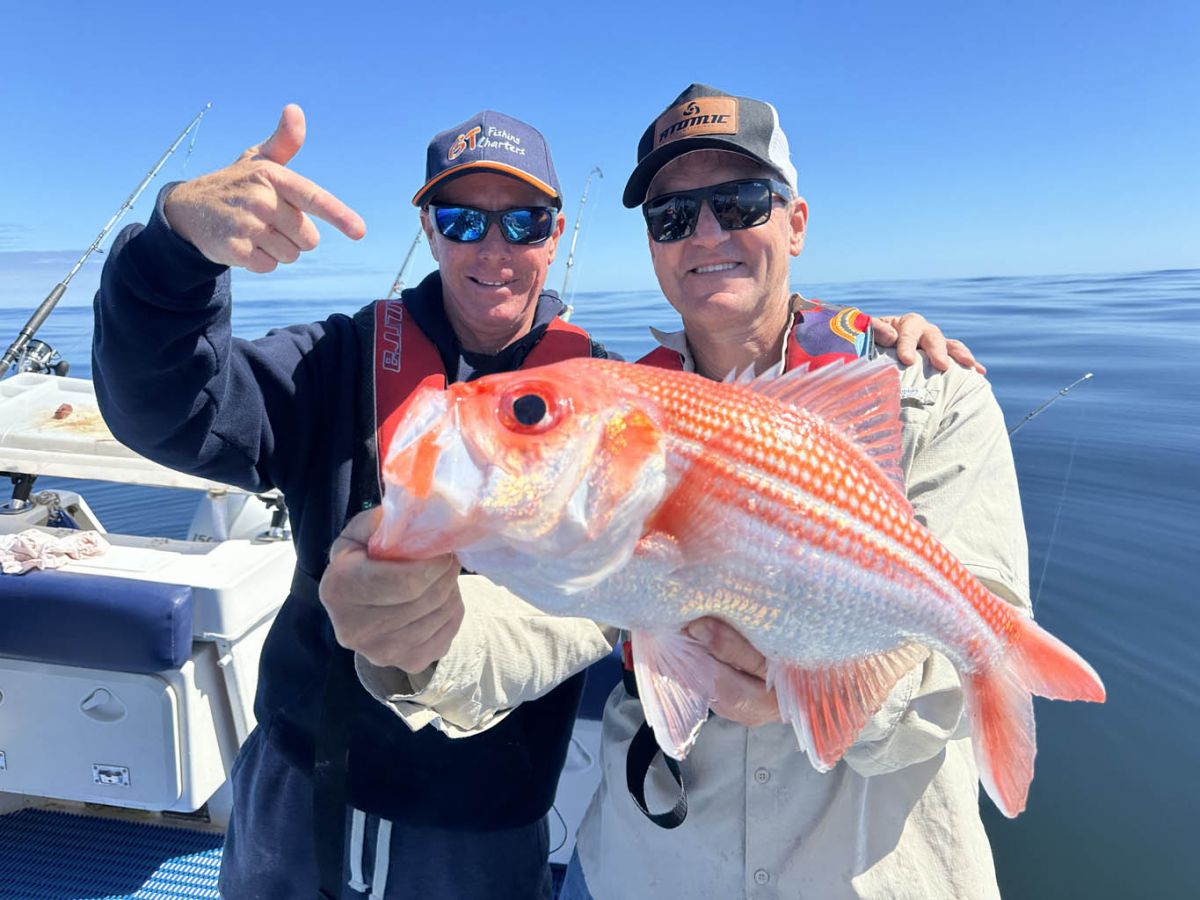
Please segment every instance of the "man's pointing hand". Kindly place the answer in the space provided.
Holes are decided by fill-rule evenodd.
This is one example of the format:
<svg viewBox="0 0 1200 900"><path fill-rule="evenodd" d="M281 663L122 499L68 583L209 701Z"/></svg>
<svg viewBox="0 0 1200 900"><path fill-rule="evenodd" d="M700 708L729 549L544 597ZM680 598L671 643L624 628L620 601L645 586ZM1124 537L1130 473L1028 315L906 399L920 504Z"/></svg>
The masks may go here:
<svg viewBox="0 0 1200 900"><path fill-rule="evenodd" d="M213 262L230 266L240 266L259 273L273 271L280 262L293 263L301 253L315 248L319 241L318 231L309 216L315 215L357 241L367 230L361 217L339 199L286 166L304 144L306 119L299 105L286 105L274 133L261 143L245 150L233 165L176 186L168 196L164 207L169 225Z"/></svg>

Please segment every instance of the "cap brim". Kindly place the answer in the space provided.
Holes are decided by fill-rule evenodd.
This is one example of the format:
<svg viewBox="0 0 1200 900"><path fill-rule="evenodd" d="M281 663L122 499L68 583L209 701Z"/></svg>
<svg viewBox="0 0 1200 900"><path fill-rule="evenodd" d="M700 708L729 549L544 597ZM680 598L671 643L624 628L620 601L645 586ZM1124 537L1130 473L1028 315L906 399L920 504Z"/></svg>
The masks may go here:
<svg viewBox="0 0 1200 900"><path fill-rule="evenodd" d="M665 145L653 151L637 164L625 187L622 200L623 204L626 208L636 208L645 202L647 192L652 181L657 174L667 163L684 154L699 150L710 149L730 151L754 160L776 172L776 168L769 160L748 151L741 145L733 141L719 137L701 137L697 136L679 140Z"/></svg>
<svg viewBox="0 0 1200 900"><path fill-rule="evenodd" d="M562 199L558 192L550 185L517 168L493 161L482 160L471 162L445 170L427 182L414 196L412 200L413 205L420 207L427 203L435 189L458 177L483 171L489 171L515 178L534 187L551 198L556 207L561 209Z"/></svg>

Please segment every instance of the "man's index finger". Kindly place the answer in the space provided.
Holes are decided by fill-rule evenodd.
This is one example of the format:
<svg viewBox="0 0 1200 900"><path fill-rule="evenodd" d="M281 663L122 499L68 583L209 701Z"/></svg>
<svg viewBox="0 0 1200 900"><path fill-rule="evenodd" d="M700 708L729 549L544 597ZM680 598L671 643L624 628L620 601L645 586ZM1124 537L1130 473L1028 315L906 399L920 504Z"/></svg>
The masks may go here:
<svg viewBox="0 0 1200 900"><path fill-rule="evenodd" d="M365 222L355 211L332 194L312 181L286 168L272 170L271 177L282 197L302 212L313 215L327 222L352 239L360 239L366 232Z"/></svg>

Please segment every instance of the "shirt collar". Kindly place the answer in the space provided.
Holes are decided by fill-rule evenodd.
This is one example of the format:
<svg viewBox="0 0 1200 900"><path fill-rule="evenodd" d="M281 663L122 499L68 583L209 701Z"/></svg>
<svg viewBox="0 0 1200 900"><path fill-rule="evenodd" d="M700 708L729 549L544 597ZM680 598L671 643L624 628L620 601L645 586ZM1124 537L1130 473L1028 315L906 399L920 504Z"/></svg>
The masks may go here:
<svg viewBox="0 0 1200 900"><path fill-rule="evenodd" d="M684 329L669 332L650 326L650 332L659 345L680 354L684 371L695 372L695 363ZM790 298L791 312L785 334L790 334L794 326L796 314L805 308L811 308L810 303L797 293L793 293ZM784 341L779 360L763 374L772 376L780 374L784 371L788 343Z"/></svg>

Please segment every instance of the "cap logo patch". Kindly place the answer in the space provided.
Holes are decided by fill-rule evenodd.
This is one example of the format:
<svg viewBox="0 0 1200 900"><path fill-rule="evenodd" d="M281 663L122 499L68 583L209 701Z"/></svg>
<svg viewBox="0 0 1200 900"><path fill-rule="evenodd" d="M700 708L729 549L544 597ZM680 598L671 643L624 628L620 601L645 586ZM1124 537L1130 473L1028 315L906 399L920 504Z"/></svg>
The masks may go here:
<svg viewBox="0 0 1200 900"><path fill-rule="evenodd" d="M451 162L467 150L486 149L506 152L515 156L525 156L526 148L521 145L521 138L502 127L488 126L485 134L481 126L476 126L463 134L460 134L450 147L447 156Z"/></svg>
<svg viewBox="0 0 1200 900"><path fill-rule="evenodd" d="M449 160L454 160L469 148L473 151L476 147L476 140L482 129L480 126L476 126L463 134L460 134L455 141L450 147L447 155Z"/></svg>
<svg viewBox="0 0 1200 900"><path fill-rule="evenodd" d="M695 99L666 111L655 123L655 145L659 146L670 141L707 134L736 134L738 130L738 100L731 97L705 97Z"/></svg>

